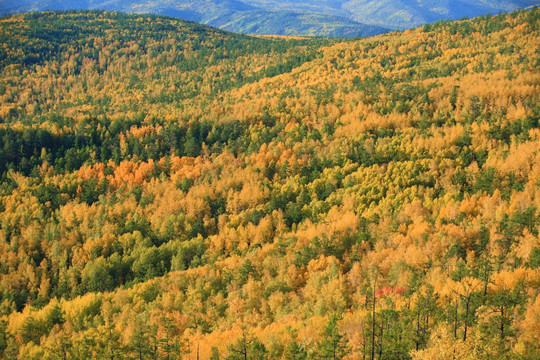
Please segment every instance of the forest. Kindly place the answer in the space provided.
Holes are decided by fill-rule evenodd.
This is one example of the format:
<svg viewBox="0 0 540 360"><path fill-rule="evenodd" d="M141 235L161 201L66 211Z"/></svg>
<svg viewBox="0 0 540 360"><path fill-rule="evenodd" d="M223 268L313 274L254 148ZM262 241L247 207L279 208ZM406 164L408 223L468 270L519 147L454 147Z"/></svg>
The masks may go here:
<svg viewBox="0 0 540 360"><path fill-rule="evenodd" d="M540 12L535 8L459 21L440 21L417 28L360 39L240 35L168 17L96 11L41 12L0 17L0 359L341 359L480 360L540 359L540 75L539 38Z"/></svg>

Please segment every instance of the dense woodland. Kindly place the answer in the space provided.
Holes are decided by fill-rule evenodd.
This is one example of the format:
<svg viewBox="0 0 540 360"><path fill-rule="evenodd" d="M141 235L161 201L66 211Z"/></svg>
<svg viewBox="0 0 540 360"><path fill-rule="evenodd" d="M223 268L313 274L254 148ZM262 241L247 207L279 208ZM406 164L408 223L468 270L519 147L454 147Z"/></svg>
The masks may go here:
<svg viewBox="0 0 540 360"><path fill-rule="evenodd" d="M539 10L531 10L454 22L439 22L416 29L352 41L248 37L170 18L99 12L50 12L0 17L0 359L439 359L540 359L540 191Z"/></svg>

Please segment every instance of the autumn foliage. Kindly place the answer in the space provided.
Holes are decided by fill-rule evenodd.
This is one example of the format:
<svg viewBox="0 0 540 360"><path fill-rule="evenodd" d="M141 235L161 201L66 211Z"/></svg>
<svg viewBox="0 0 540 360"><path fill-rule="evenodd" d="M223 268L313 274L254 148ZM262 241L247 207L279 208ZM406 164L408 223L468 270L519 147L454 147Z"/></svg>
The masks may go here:
<svg viewBox="0 0 540 360"><path fill-rule="evenodd" d="M440 22L409 31L356 40L256 38L224 32L170 18L100 12L45 12L0 18L0 359L451 359L537 359L539 351L540 297L540 133L538 9L454 22Z"/></svg>

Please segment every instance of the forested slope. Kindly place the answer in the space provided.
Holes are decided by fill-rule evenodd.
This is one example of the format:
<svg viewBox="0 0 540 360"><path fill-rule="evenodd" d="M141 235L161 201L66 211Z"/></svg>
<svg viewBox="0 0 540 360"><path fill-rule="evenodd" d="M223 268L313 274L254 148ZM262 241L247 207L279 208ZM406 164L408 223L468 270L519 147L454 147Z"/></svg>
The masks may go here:
<svg viewBox="0 0 540 360"><path fill-rule="evenodd" d="M7 359L167 358L236 359L376 358L381 359L536 359L539 351L540 279L539 209L540 201L538 10L433 25L340 44L318 39L291 40L256 38L223 32L169 18L97 12L46 13L1 18L0 85L0 357Z"/></svg>

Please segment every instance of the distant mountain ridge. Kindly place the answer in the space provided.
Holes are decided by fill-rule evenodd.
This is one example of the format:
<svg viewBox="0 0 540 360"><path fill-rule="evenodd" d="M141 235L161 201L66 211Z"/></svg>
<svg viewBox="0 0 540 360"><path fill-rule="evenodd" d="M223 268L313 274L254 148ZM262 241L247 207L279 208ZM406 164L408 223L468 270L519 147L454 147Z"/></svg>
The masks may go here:
<svg viewBox="0 0 540 360"><path fill-rule="evenodd" d="M97 9L130 13L148 13L171 16L193 21L234 32L263 35L267 34L286 35L310 35L344 37L361 37L370 36L387 32L387 28L377 25L365 25L354 20L329 13L293 9L263 8L251 5L250 1L224 0L182 0L178 1L160 0L154 2L135 0L122 1L118 0L91 0L83 1L77 0L49 1L27 1L0 0L0 15L34 11L80 9Z"/></svg>
<svg viewBox="0 0 540 360"><path fill-rule="evenodd" d="M131 13L149 13L177 17L236 32L254 34L345 36L369 36L382 33L390 29L404 29L418 26L439 20L473 17L489 13L505 12L540 4L538 0L337 0L306 0L299 2L288 0L158 0L154 1L142 0L62 0L58 1L46 0L42 1L30 0L0 0L0 14L7 14L34 11L80 9L98 9Z"/></svg>
<svg viewBox="0 0 540 360"><path fill-rule="evenodd" d="M266 9L273 9L320 12L348 18L355 21L367 24L377 24L385 27L402 29L414 27L438 20L449 19L459 19L463 17L473 17L489 13L509 12L518 9L540 4L539 0L496 0L492 1L482 0L333 0L307 0L300 2L288 0L245 0L246 3Z"/></svg>
<svg viewBox="0 0 540 360"><path fill-rule="evenodd" d="M378 24L393 28L408 28L417 26L434 21L448 19L453 20L465 17L475 17L479 15L484 15L488 13L495 14L501 12L507 12L526 7L539 4L538 0L497 0L493 1L477 0L353 0L345 3L343 7L349 11L352 15L352 20L361 21L371 24Z"/></svg>

